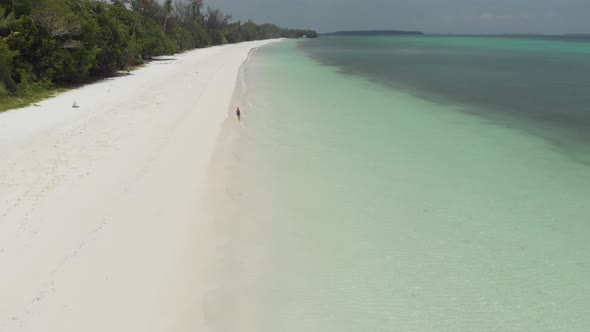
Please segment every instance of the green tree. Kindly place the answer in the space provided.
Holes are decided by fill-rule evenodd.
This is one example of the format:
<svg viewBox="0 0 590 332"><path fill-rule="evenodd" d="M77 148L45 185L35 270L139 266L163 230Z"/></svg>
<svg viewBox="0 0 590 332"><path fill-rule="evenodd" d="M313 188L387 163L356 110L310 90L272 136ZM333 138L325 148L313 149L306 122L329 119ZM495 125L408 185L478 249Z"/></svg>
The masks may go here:
<svg viewBox="0 0 590 332"><path fill-rule="evenodd" d="M97 22L100 27L97 33L96 40L97 46L100 50L96 58L96 64L91 70L91 76L108 76L113 74L118 70L123 69L127 64L127 50L129 46L131 32L130 25L133 20L131 16L125 17L125 12L128 12L126 8L119 6L108 6L102 3L97 2L92 4L92 10L96 15Z"/></svg>
<svg viewBox="0 0 590 332"><path fill-rule="evenodd" d="M114 0L108 1L86 0L0 0L0 95L15 94L27 95L48 88L52 83L81 82L89 78L109 76L131 64L139 63L153 56L217 44L231 43L268 38L286 37L317 36L314 31L284 29L272 24L259 25L253 22L231 22L231 16L212 8L203 9L203 0L178 0L173 4L173 0Z"/></svg>
<svg viewBox="0 0 590 332"><path fill-rule="evenodd" d="M193 21L202 19L202 15L201 13L203 6L203 0L189 0L187 1L177 1L175 5L175 12L180 22L185 25L192 23Z"/></svg>
<svg viewBox="0 0 590 332"><path fill-rule="evenodd" d="M9 26L15 18L15 16L14 12L8 12L6 8L0 7L0 36L5 36L5 35L8 30Z"/></svg>
<svg viewBox="0 0 590 332"><path fill-rule="evenodd" d="M38 77L60 82L76 82L86 79L89 75L90 71L95 65L96 57L100 50L97 46L97 33L101 28L97 23L95 13L91 12L90 1L64 0L60 1L50 0L37 0L32 7L31 18L39 28L40 46L36 52L42 56L40 63L36 64L35 71Z"/></svg>
<svg viewBox="0 0 590 332"><path fill-rule="evenodd" d="M12 51L4 39L8 31L10 25L15 17L13 12L7 14L7 9L3 7L0 7L0 97L8 95L9 92L15 92L17 87L16 83L12 77L12 64L13 58L19 53L15 51Z"/></svg>
<svg viewBox="0 0 590 332"><path fill-rule="evenodd" d="M172 0L165 0L164 7L165 12L166 14L163 27L163 30L166 34L167 30L167 26L168 20L173 10Z"/></svg>
<svg viewBox="0 0 590 332"><path fill-rule="evenodd" d="M9 46L5 43L4 39L0 37L0 97L8 95L8 93L12 93L16 92L17 87L16 83L12 77L12 63L13 59L19 52L10 50Z"/></svg>
<svg viewBox="0 0 590 332"><path fill-rule="evenodd" d="M260 35L257 26L253 21L249 20L245 23L244 23L242 27L240 40L243 41L248 41L255 40L259 39Z"/></svg>

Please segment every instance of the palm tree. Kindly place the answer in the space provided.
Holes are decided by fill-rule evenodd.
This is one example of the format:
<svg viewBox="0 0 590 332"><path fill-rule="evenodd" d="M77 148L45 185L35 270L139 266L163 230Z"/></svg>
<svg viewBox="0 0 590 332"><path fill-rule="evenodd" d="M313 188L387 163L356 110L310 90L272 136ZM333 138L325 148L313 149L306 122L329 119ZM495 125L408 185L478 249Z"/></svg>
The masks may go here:
<svg viewBox="0 0 590 332"><path fill-rule="evenodd" d="M146 8L147 2L146 0L138 0L139 8L138 10L140 11ZM135 22L133 27L132 36L135 36L136 29L140 15L139 13L136 13L136 17Z"/></svg>
<svg viewBox="0 0 590 332"><path fill-rule="evenodd" d="M166 33L166 31L167 21L172 12L173 9L172 0L166 0L164 6L165 12L166 14L163 29L164 33Z"/></svg>

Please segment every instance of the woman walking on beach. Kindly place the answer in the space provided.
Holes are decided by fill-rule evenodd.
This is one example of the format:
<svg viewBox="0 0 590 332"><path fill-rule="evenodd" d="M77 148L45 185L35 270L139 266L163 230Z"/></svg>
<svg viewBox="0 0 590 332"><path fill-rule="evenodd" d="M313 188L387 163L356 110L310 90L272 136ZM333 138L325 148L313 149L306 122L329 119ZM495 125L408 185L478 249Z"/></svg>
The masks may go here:
<svg viewBox="0 0 590 332"><path fill-rule="evenodd" d="M241 112L239 108L239 106L236 110L236 115L239 122L241 119Z"/></svg>

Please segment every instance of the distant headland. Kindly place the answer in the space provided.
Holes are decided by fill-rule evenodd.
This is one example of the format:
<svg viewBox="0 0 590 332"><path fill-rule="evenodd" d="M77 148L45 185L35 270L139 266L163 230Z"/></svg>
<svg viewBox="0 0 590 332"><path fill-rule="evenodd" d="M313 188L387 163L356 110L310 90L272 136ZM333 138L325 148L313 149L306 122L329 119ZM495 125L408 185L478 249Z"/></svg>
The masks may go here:
<svg viewBox="0 0 590 332"><path fill-rule="evenodd" d="M365 30L361 31L342 31L320 34L323 36L409 36L424 35L424 33L419 31L413 31L391 30Z"/></svg>

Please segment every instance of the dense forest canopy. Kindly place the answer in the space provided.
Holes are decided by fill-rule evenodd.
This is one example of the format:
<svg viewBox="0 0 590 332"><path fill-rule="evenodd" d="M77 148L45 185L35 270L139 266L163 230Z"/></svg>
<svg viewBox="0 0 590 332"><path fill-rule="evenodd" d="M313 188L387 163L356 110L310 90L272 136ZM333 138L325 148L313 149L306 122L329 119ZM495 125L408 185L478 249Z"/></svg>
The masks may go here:
<svg viewBox="0 0 590 332"><path fill-rule="evenodd" d="M98 77L106 77L157 55L171 54L187 50L221 44L273 38L317 37L317 32L310 30L298 30L281 28L272 24L257 24L251 21L243 22L233 22L231 16L204 5L203 0L166 0L161 3L156 0L115 0L111 1L81 0L0 0L0 97L24 95L47 89L56 83L75 83Z"/></svg>

